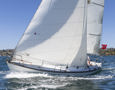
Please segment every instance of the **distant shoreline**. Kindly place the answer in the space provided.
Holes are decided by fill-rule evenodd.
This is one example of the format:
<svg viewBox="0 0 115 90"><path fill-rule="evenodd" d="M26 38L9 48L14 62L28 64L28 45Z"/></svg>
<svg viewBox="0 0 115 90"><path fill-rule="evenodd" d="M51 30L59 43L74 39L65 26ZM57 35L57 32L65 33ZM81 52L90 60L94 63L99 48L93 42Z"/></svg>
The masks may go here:
<svg viewBox="0 0 115 90"><path fill-rule="evenodd" d="M3 50L0 50L0 56L12 56L14 52L14 49L7 49Z"/></svg>
<svg viewBox="0 0 115 90"><path fill-rule="evenodd" d="M106 50L100 49L99 52L100 55L103 56L115 55L115 48L107 48ZM14 52L14 49L7 49L3 50L0 50L0 56L12 56Z"/></svg>
<svg viewBox="0 0 115 90"><path fill-rule="evenodd" d="M115 55L115 48L108 48L104 50L102 49L99 50L99 54L103 56Z"/></svg>

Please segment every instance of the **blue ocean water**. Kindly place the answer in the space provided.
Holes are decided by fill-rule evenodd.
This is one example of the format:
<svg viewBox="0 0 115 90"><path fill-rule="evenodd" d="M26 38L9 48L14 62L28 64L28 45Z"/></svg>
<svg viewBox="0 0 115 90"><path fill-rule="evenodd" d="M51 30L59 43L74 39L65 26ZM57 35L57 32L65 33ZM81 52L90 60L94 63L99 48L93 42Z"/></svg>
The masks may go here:
<svg viewBox="0 0 115 90"><path fill-rule="evenodd" d="M6 61L6 57L0 57L0 90L115 90L115 56L105 56L103 57L98 57L102 60L103 64L103 67L101 72L95 75L91 75L83 77L71 77L57 76L53 76L46 74L32 73L14 72L10 72L7 66Z"/></svg>

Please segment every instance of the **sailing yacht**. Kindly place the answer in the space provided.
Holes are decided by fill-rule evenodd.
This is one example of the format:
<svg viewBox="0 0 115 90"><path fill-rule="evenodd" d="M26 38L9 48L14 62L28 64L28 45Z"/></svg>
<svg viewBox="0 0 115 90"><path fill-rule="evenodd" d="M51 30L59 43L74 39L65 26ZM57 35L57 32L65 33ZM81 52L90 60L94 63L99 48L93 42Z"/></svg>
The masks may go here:
<svg viewBox="0 0 115 90"><path fill-rule="evenodd" d="M101 70L101 63L93 62L90 61L87 55L88 51L90 51L90 53L94 53L94 51L98 49L94 47L99 47L99 44L100 36L102 28L101 29L102 24L101 20L103 15L104 4L104 0L42 0L42 1L36 12L34 16L23 35L21 39L18 43L15 50L14 54L11 60L7 62L10 69L10 70L14 71L29 72L35 72L57 74L74 75L78 75L82 76L83 75L87 75L96 73ZM87 44L88 41L88 46Z"/></svg>

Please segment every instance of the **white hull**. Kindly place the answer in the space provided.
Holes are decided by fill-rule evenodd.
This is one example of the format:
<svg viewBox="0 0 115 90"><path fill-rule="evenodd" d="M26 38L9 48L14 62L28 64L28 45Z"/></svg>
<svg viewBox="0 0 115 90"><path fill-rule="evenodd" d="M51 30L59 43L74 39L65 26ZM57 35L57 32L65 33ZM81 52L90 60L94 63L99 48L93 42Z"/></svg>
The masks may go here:
<svg viewBox="0 0 115 90"><path fill-rule="evenodd" d="M101 71L101 67L97 67L97 69L93 69L88 71L82 71L84 70L78 71L77 70L75 71L76 70L70 71L57 71L46 68L41 68L43 69L39 68L35 68L30 66L29 68L27 65L27 68L25 64L24 66L14 64L12 63L7 62L9 69L14 72L14 71L19 72L29 72L42 73L47 73L53 75L65 75L69 76L67 75L72 76L82 76L89 75L97 73Z"/></svg>
<svg viewBox="0 0 115 90"><path fill-rule="evenodd" d="M21 66L15 65L11 63L7 62L8 68L9 66L10 71L17 72L37 72L39 71L35 70L27 68Z"/></svg>

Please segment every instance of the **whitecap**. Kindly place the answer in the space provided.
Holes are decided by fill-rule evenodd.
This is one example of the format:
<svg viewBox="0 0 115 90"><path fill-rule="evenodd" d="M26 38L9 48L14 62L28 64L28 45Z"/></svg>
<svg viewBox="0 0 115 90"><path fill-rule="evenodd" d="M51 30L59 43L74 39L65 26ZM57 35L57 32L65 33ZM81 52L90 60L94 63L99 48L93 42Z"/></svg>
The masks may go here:
<svg viewBox="0 0 115 90"><path fill-rule="evenodd" d="M55 89L61 87L63 87L69 84L70 83L65 83L61 85L40 85L40 87L44 88Z"/></svg>
<svg viewBox="0 0 115 90"><path fill-rule="evenodd" d="M4 78L25 78L38 77L52 77L47 75L49 74L44 74L36 73L32 73L20 72L11 72L7 74L6 75Z"/></svg>
<svg viewBox="0 0 115 90"><path fill-rule="evenodd" d="M51 84L53 85L44 84L40 85L36 85L24 87L20 89L17 90L26 90L31 88L32 89L36 89L40 88L38 89L42 88L40 89L45 88L46 90L49 89L54 89L66 86L67 85L69 84L67 83L65 83L61 85L55 85Z"/></svg>
<svg viewBox="0 0 115 90"><path fill-rule="evenodd" d="M93 75L95 76L92 76L88 77L90 76L86 77L70 77L70 79L75 80L96 80L109 79L113 78L113 76L111 75L106 75L108 76L104 75L100 76L102 75Z"/></svg>

